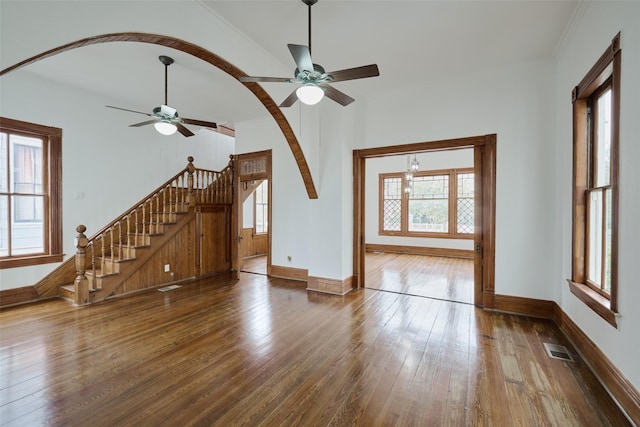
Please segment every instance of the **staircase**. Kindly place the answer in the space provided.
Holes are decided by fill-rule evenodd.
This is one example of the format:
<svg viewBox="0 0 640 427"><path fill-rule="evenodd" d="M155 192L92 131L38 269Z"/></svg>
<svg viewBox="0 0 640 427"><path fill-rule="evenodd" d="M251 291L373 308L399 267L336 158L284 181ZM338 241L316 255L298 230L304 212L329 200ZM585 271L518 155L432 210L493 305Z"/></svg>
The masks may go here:
<svg viewBox="0 0 640 427"><path fill-rule="evenodd" d="M86 227L80 224L76 229L76 256L69 259L34 286L40 298L59 297L72 301L76 305L91 304L116 295L121 295L213 273L201 270L199 262L194 258L192 245L199 244L199 225L202 221L201 209L215 210L225 217L221 224L228 224L233 200L233 160L222 172L194 168L193 158L189 156L187 167L159 187L138 203L103 228L89 239L85 235ZM227 225L228 238L231 243L231 229ZM229 271L231 262L224 264Z"/></svg>

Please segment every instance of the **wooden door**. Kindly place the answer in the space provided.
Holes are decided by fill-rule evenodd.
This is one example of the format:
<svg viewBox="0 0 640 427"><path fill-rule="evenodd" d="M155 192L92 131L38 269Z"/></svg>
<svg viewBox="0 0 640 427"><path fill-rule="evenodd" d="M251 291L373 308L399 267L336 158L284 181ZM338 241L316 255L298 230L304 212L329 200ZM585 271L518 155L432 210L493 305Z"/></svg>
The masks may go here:
<svg viewBox="0 0 640 427"><path fill-rule="evenodd" d="M202 206L196 208L196 271L199 276L228 271L231 269L231 238L232 238L230 221L231 213L230 207L217 205L215 206Z"/></svg>

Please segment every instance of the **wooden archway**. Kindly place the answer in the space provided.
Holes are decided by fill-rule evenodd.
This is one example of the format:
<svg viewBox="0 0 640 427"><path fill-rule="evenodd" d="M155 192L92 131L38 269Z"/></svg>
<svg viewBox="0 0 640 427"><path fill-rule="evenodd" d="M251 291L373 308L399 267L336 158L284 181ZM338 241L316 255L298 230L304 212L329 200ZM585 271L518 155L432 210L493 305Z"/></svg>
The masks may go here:
<svg viewBox="0 0 640 427"><path fill-rule="evenodd" d="M219 56L199 46L183 40L168 36L135 32L121 32L94 36L75 41L52 49L27 59L0 71L0 76L45 58L70 50L89 45L111 42L123 42L128 41L154 44L164 46L184 52L206 61L236 79L248 75L240 69ZM303 152L297 139L287 120L276 103L258 83L243 83L258 99L266 108L278 124L290 148L296 162L304 183L309 198L314 199L318 198L311 174Z"/></svg>

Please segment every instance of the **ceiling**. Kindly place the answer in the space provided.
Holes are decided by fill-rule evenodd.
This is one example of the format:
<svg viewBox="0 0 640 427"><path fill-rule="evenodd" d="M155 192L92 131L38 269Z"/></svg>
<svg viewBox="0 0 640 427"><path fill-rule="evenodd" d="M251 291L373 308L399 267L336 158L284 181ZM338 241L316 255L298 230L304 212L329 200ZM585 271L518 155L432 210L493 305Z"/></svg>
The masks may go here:
<svg viewBox="0 0 640 427"><path fill-rule="evenodd" d="M443 80L452 76L499 68L510 64L551 59L558 50L581 2L556 0L542 1L515 0L511 1L426 1L378 0L366 1L320 0L312 9L312 58L329 71L376 63L380 67L380 77L336 83L335 87L358 99L371 92L391 91L418 82ZM105 103L141 111L149 111L164 100L164 67L156 58L167 54L176 60L169 68L169 104L177 108L183 117L232 123L265 115L267 111L243 85L205 62L181 52L155 45L132 43L108 43L75 49L28 66L28 71L97 93L105 98ZM249 42L281 65L282 72L275 77L293 77L294 64L286 43L307 44L307 6L299 0L218 1L214 0L198 0L204 10L224 20L228 25L246 36ZM279 104L296 86L282 83L262 83ZM250 69L243 69L248 75L275 76L256 62ZM113 109L109 114L119 114L133 123L139 118Z"/></svg>

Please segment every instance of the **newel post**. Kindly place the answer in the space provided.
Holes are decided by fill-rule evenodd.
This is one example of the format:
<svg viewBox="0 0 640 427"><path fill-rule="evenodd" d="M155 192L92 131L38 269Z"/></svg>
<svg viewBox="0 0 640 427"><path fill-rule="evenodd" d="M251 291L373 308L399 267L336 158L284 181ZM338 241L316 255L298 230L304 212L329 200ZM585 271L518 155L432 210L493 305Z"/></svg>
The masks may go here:
<svg viewBox="0 0 640 427"><path fill-rule="evenodd" d="M75 238L74 243L76 247L76 264L77 276L75 280L75 298L74 303L77 305L85 304L89 302L89 291L88 280L85 274L86 270L86 248L88 244L88 240L84 233L86 230L86 226L82 224L76 227L77 235Z"/></svg>
<svg viewBox="0 0 640 427"><path fill-rule="evenodd" d="M195 206L195 200L193 191L194 187L194 181L193 174L196 169L193 163L194 158L191 156L188 157L187 173L188 171L188 199L190 208Z"/></svg>

